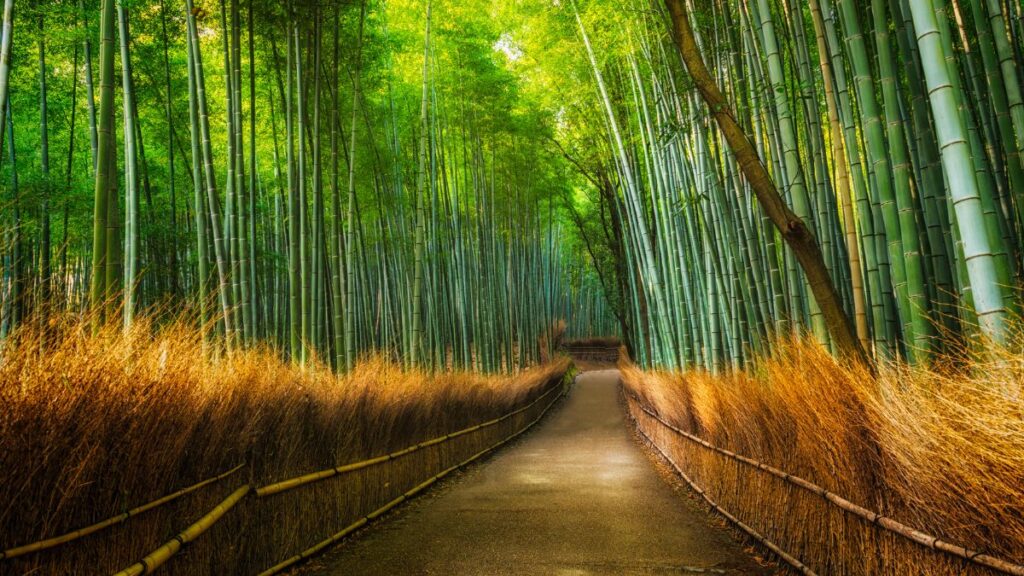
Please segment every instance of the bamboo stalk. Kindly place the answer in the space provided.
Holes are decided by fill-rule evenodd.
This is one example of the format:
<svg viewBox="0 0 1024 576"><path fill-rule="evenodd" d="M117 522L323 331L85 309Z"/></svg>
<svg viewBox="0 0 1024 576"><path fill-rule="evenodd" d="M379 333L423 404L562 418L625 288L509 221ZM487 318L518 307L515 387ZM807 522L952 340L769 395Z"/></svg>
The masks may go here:
<svg viewBox="0 0 1024 576"><path fill-rule="evenodd" d="M140 514L163 505L185 495L232 475L246 465L240 464L234 468L217 476L205 480L129 510L125 512L89 526L72 531L62 535L36 542L8 549L0 552L0 560L9 559L55 547L62 544L76 540L127 520Z"/></svg>
<svg viewBox="0 0 1024 576"><path fill-rule="evenodd" d="M635 394L628 392L628 396L642 411L673 432L707 449L768 473L789 483L816 494L831 504L872 524L878 525L888 531L931 549L943 552L1006 574L1017 576L1024 576L1024 566L955 544L950 543L858 505L807 480L761 462L714 445L663 420L661 416L645 405Z"/></svg>
<svg viewBox="0 0 1024 576"><path fill-rule="evenodd" d="M498 418L416 444L391 453L288 479L256 489L254 494L261 498L288 491L309 484L376 465L408 455L430 446L442 443L463 435L494 425L523 412L533 407L553 391L560 387L554 386L527 405Z"/></svg>
<svg viewBox="0 0 1024 576"><path fill-rule="evenodd" d="M182 547L202 535L238 503L251 489L249 485L244 485L237 489L213 509L162 546L153 551L137 563L115 574L114 576L135 576L150 573L173 557Z"/></svg>
<svg viewBox="0 0 1024 576"><path fill-rule="evenodd" d="M529 405L507 416L513 415L531 407L553 390L559 389L563 392L552 400L537 417L521 429L502 440L426 480L375 510L326 539L303 551L261 572L258 576L270 576L277 574L333 545L370 522L382 516L395 507L415 496L452 472L471 463L502 446L526 432L542 419L567 390L565 386L560 385L554 387Z"/></svg>

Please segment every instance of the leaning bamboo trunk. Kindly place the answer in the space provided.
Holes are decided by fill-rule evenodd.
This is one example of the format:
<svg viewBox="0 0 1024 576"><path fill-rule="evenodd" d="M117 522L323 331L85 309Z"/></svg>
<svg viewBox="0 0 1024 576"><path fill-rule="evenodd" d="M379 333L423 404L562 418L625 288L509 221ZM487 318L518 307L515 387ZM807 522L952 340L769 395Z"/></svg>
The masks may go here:
<svg viewBox="0 0 1024 576"><path fill-rule="evenodd" d="M842 305L837 292L832 282L815 238L804 222L785 204L752 144L732 115L731 108L708 71L696 42L682 0L665 0L673 23L673 32L685 64L695 84L715 118L760 204L793 251L807 277L810 288L820 307L830 333L844 356L867 366L871 364Z"/></svg>
<svg viewBox="0 0 1024 576"><path fill-rule="evenodd" d="M201 138L201 146L204 168L204 175L215 259L219 282L219 297L221 304L225 333L229 335L233 333L232 310L228 265L219 206L213 162L203 65L194 9L193 0L187 0L187 11L188 40L191 44L193 60L189 65L194 67L198 119ZM228 338L229 345L232 340Z"/></svg>

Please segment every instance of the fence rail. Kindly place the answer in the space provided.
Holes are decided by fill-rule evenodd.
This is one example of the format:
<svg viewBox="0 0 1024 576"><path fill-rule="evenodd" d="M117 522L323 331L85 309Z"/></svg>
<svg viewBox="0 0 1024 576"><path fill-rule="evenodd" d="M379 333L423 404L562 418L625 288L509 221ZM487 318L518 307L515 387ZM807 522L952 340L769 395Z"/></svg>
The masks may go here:
<svg viewBox="0 0 1024 576"><path fill-rule="evenodd" d="M11 559L28 554L52 548L81 538L121 523L144 512L156 508L173 501L180 497L195 491L232 475L242 469L246 465L243 463L217 476L209 478L187 487L97 523L57 536L36 542L8 549L0 552L0 560Z"/></svg>
<svg viewBox="0 0 1024 576"><path fill-rule="evenodd" d="M817 576L817 573L752 527L745 523L723 508L714 500L693 480L688 476L669 454L665 451L638 425L637 430L670 465L689 486L708 503L710 507L774 553L799 572L807 576Z"/></svg>
<svg viewBox="0 0 1024 576"><path fill-rule="evenodd" d="M249 493L251 489L249 485L243 485L237 489L210 511L166 543L145 556L142 560L118 572L113 576L137 576L150 573L173 557L183 546L199 537L213 526L245 496Z"/></svg>
<svg viewBox="0 0 1024 576"><path fill-rule="evenodd" d="M761 462L714 445L699 437L683 430L665 420L655 411L646 405L636 394L626 391L628 399L651 418L678 436L706 449L778 478L792 485L817 495L833 506L866 522L926 548L953 556L998 572L1015 576L1024 576L1024 566L1004 559L948 542L856 504L812 482ZM685 479L693 487L721 513L774 551L779 552L774 545L770 545L760 536L720 508L697 486L682 471L655 443L651 441ZM804 571L801 567L786 560L798 570ZM793 556L783 553L779 555L784 558ZM638 426L646 438L651 438Z"/></svg>

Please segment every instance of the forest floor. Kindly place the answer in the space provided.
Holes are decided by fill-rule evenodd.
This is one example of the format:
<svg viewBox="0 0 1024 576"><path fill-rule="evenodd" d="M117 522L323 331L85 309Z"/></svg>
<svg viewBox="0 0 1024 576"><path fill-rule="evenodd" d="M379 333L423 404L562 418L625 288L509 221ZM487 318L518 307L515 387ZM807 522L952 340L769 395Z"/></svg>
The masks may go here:
<svg viewBox="0 0 1024 576"><path fill-rule="evenodd" d="M709 515L676 484L666 482L631 431L622 406L618 372L612 369L582 373L564 404L523 439L482 464L473 467L306 568L313 574L416 575L448 574L463 575L548 574L580 575L657 574L771 574L734 540L727 529Z"/></svg>

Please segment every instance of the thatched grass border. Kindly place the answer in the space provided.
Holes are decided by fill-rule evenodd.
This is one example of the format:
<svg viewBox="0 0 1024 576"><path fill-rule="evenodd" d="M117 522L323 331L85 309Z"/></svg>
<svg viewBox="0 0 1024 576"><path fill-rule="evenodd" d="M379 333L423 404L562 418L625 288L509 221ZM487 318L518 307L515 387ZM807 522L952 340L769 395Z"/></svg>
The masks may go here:
<svg viewBox="0 0 1024 576"><path fill-rule="evenodd" d="M207 479L87 527L29 545L29 552L48 550L43 558L27 557L0 561L0 573L20 573L23 568L38 574L80 574L109 573L128 563L136 553L123 547L132 532L141 529L151 534L150 542L159 543L154 537L171 538L117 574L128 576L150 573L158 568L164 573L192 576L211 573L254 574L263 566L278 564L284 551L305 550L289 566L322 550L425 489L444 476L500 447L532 426L551 408L568 388L573 371L565 360L548 367L543 378L530 386L531 392L519 397L520 407L498 417L386 454L326 470L332 474L296 484L287 480L265 485L259 496L254 488L262 475L254 474L250 465L248 482L226 496L218 481L237 473L244 465ZM189 525L176 534L158 526ZM55 547L73 542L69 557ZM160 507L159 518L139 514ZM340 533L334 526L348 524Z"/></svg>
<svg viewBox="0 0 1024 576"><path fill-rule="evenodd" d="M457 433L459 435L476 431L500 422L532 408L541 400L557 389L561 392L547 404L537 417L509 436L433 476L338 532L296 555L281 562L261 572L258 576L273 576L300 562L321 552L409 499L414 497L454 471L468 465L513 440L527 431L540 421L569 388L560 385L549 390L528 405L508 415Z"/></svg>
<svg viewBox="0 0 1024 576"><path fill-rule="evenodd" d="M682 477L712 508L799 572L809 575L818 573L841 574L863 574L866 558L891 556L893 562L886 573L915 574L1004 574L1024 576L1024 566L943 540L860 506L803 478L717 446L668 422L630 391L623 389L631 419L642 434ZM818 534L818 541L810 531L815 527L793 521L793 516L806 518L806 513L792 516L771 508L791 507L800 493L812 496L815 502L827 504L821 512L823 518L837 513L846 517L839 524L844 527L839 534ZM847 547L833 547L833 539L853 540ZM806 564L813 561L802 556L810 556L823 564L817 571ZM731 514L715 500L730 500ZM770 483L750 477L750 473L768 477ZM763 526L760 530L741 516L747 516ZM843 551L860 549L858 554L844 557ZM847 519L853 519L861 529L850 526ZM906 556L894 556L894 550L902 551ZM779 534L770 539L769 532ZM698 479L706 480L703 487Z"/></svg>

